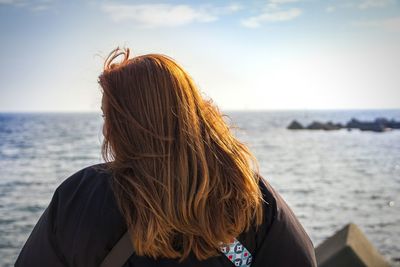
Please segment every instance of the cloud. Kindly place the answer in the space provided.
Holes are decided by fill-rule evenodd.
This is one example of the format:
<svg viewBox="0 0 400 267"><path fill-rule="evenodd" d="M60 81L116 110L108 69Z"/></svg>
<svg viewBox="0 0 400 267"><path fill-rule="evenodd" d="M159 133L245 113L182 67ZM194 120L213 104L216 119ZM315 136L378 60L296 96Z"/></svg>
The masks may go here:
<svg viewBox="0 0 400 267"><path fill-rule="evenodd" d="M268 10L266 9L273 10L280 10L282 6L293 3L300 2L300 0L270 0L265 3L265 7L264 10Z"/></svg>
<svg viewBox="0 0 400 267"><path fill-rule="evenodd" d="M364 10L369 9L384 8L389 6L395 3L395 0L361 0L357 1L349 1L345 2L337 3L334 5L329 5L325 8L325 12L330 13L332 13L336 11L339 11L339 9L353 9Z"/></svg>
<svg viewBox="0 0 400 267"><path fill-rule="evenodd" d="M0 4L12 4L16 1L13 0L0 0Z"/></svg>
<svg viewBox="0 0 400 267"><path fill-rule="evenodd" d="M246 27L255 28L260 27L263 22L273 22L288 21L294 19L302 14L302 10L298 8L291 8L291 9L280 11L275 11L267 10L261 14L260 15L248 18L241 21L241 24Z"/></svg>
<svg viewBox="0 0 400 267"><path fill-rule="evenodd" d="M326 7L325 11L328 13L334 13L332 12L336 11L336 7L334 6L329 6L327 7Z"/></svg>
<svg viewBox="0 0 400 267"><path fill-rule="evenodd" d="M270 0L269 3L279 4L283 4L290 3L299 2L299 0Z"/></svg>
<svg viewBox="0 0 400 267"><path fill-rule="evenodd" d="M226 6L213 8L217 11L216 12L221 14L232 13L240 10L244 8L242 7L244 6L234 3L231 4Z"/></svg>
<svg viewBox="0 0 400 267"><path fill-rule="evenodd" d="M0 5L7 5L16 7L21 8L27 8L33 11L40 11L48 9L53 5L53 0L37 0L33 1L25 0L0 0Z"/></svg>
<svg viewBox="0 0 400 267"><path fill-rule="evenodd" d="M289 4L300 2L300 0L269 0L261 11L258 15L252 16L241 20L240 23L244 26L250 28L254 28L261 27L262 23L269 22L279 22L292 20L296 18L302 14L302 9L294 7L290 8L286 6Z"/></svg>
<svg viewBox="0 0 400 267"><path fill-rule="evenodd" d="M0 5L7 5L19 7L27 6L29 2L28 1L20 0L0 0Z"/></svg>
<svg viewBox="0 0 400 267"><path fill-rule="evenodd" d="M392 0L363 0L358 6L358 8L362 9L375 8L380 7L380 8L388 6L395 2Z"/></svg>
<svg viewBox="0 0 400 267"><path fill-rule="evenodd" d="M352 23L353 26L360 27L374 28L379 30L383 30L391 32L400 32L400 17L391 17L393 18L389 18L378 20L371 20L357 21Z"/></svg>
<svg viewBox="0 0 400 267"><path fill-rule="evenodd" d="M101 6L102 11L109 15L114 22L129 21L135 22L137 26L150 28L161 27L172 27L179 26L195 22L206 23L218 20L219 16L235 12L243 8L239 5L233 4L221 7L217 7L209 5L196 8L188 5L181 4L177 5L169 4L119 4L109 3Z"/></svg>

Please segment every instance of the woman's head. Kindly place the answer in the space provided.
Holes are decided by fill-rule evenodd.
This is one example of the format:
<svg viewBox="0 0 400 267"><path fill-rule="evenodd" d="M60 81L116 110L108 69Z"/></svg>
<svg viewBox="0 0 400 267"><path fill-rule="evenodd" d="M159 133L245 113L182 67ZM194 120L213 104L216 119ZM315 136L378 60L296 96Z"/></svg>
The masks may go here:
<svg viewBox="0 0 400 267"><path fill-rule="evenodd" d="M106 59L103 72L98 78L103 91L102 107L104 115L104 140L102 150L103 157L113 171L114 191L119 206L128 226L134 228L132 240L136 254L154 257L185 258L192 252L199 259L204 259L218 254L219 242L227 242L249 228L252 224L257 225L262 222L262 198L258 183L258 174L257 162L245 145L241 143L232 135L221 114L211 101L203 98L191 78L180 65L166 55L150 54L129 58L129 49L121 50L117 48ZM114 62L118 56L123 56L122 61Z"/></svg>

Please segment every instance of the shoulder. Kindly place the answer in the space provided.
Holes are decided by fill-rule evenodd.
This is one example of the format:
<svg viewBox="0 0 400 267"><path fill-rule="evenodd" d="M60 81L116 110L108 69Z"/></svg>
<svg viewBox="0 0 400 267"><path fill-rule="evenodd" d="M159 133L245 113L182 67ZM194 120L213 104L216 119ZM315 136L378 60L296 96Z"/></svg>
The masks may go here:
<svg viewBox="0 0 400 267"><path fill-rule="evenodd" d="M91 206L90 214L94 213L93 207L94 209L97 204L100 204L99 200L105 197L112 198L112 177L111 173L108 169L106 164L102 163L99 164L88 166L77 171L65 179L56 189L54 193L53 199L56 198L57 202L58 216L63 218L63 214L70 215L70 213L77 213L80 211L75 207Z"/></svg>
<svg viewBox="0 0 400 267"><path fill-rule="evenodd" d="M270 184L266 179L259 175L260 177L259 185L263 195L264 201L264 222L257 233L256 238L257 247L255 257L254 266L262 266L266 265L275 266L316 266L315 254L313 244L308 235L292 210L288 205L283 198Z"/></svg>
<svg viewBox="0 0 400 267"><path fill-rule="evenodd" d="M112 189L112 175L105 163L88 166L76 172L63 181L60 186L56 189L53 199L56 198L58 204L54 208L55 214L54 219L54 223L57 229L57 239L61 249L68 259L73 259L75 264L83 266L90 266L95 265L103 258L106 251L126 230L124 220L117 206ZM89 252L95 257L88 258L84 254ZM88 262L90 259L95 262Z"/></svg>
<svg viewBox="0 0 400 267"><path fill-rule="evenodd" d="M16 266L99 266L108 251L122 235L127 230L124 221L116 205L111 187L112 174L107 169L105 164L96 164L82 169L76 172L63 181L61 185L56 189L50 203L42 215L24 246L16 262Z"/></svg>
<svg viewBox="0 0 400 267"><path fill-rule="evenodd" d="M64 180L56 189L53 197L57 197L59 204L64 209L72 205L81 205L85 203L93 205L96 204L96 199L106 196L111 197L112 189L112 174L105 163L99 163L101 164L90 165L75 172Z"/></svg>
<svg viewBox="0 0 400 267"><path fill-rule="evenodd" d="M94 165L88 166L77 171L64 180L56 189L53 198L56 198L57 202L57 224L62 225L66 227L70 226L75 228L76 221L79 221L79 227L83 227L87 224L93 223L92 218L100 219L108 213L115 213L117 208L112 189L112 174L105 163L101 163ZM102 223L98 219L95 223Z"/></svg>
<svg viewBox="0 0 400 267"><path fill-rule="evenodd" d="M92 187L97 184L101 184L107 182L111 179L111 173L108 169L106 163L98 163L100 164L91 165L83 168L75 172L67 178L60 184L56 190L57 193L62 193L66 191L81 189L85 187Z"/></svg>

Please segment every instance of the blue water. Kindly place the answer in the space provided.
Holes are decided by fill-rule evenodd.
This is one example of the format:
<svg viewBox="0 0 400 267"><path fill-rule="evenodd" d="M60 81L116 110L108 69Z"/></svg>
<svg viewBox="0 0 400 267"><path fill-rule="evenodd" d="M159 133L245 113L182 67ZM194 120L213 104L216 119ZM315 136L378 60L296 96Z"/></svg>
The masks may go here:
<svg viewBox="0 0 400 267"><path fill-rule="evenodd" d="M385 257L392 261L400 256L400 129L383 133L340 130L336 131L290 131L285 128L294 118L305 125L313 120L341 122L345 123L353 117L362 120L372 120L378 117L400 120L400 110L365 110L363 111L308 111L228 112L227 120L233 126L235 135L250 147L258 159L261 173L284 197L301 221L316 246L326 238L350 222L356 223L366 234L368 238ZM38 219L48 204L55 189L63 180L76 171L86 166L101 162L100 152L102 120L100 114L6 114L2 113L0 120L0 266L9 266L13 264L20 250Z"/></svg>

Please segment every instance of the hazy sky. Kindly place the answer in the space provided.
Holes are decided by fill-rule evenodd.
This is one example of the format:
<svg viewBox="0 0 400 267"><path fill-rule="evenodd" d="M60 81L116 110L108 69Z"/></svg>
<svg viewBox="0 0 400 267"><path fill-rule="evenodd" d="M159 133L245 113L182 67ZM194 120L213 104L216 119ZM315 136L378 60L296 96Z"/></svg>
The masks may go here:
<svg viewBox="0 0 400 267"><path fill-rule="evenodd" d="M28 1L0 0L0 111L98 111L101 95L97 80L102 68L104 57L116 46L132 48L133 55L149 53L164 53L174 58L189 72L205 95L212 98L222 109L305 109L400 108L400 1L394 0L320 0L224 1L57 1L48 0Z"/></svg>

